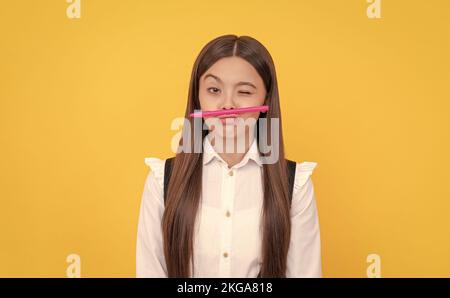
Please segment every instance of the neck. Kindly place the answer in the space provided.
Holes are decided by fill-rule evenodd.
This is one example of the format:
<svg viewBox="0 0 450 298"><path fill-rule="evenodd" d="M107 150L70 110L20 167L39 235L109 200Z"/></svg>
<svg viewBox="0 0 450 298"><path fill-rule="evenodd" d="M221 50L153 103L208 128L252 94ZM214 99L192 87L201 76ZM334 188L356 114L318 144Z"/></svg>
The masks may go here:
<svg viewBox="0 0 450 298"><path fill-rule="evenodd" d="M237 164L242 160L245 155L245 153L218 153L221 158L227 163L228 167L229 168L230 168ZM245 152L249 151L247 147Z"/></svg>
<svg viewBox="0 0 450 298"><path fill-rule="evenodd" d="M234 137L234 145L233 152L218 152L217 154L227 163L228 167L229 168L230 168L242 161L245 155L248 151L253 141L253 137L249 138L245 138L249 141L245 141L244 144L244 152L237 152L237 139L238 138ZM226 143L227 141L231 142L233 141L228 138L223 138L222 141L223 146L225 149L227 145ZM214 146L214 141L212 141L212 145ZM222 151L226 151L228 150L224 150Z"/></svg>

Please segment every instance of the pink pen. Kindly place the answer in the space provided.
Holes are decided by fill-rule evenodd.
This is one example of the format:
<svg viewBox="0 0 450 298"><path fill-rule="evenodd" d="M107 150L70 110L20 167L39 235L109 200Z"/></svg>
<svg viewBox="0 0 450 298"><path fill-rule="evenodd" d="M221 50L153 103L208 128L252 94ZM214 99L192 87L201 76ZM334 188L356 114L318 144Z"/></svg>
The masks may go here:
<svg viewBox="0 0 450 298"><path fill-rule="evenodd" d="M204 118L224 115L235 114L254 112L265 112L270 108L266 105L261 105L263 106L256 106L243 108L220 110L200 112L195 112L190 114L191 117L204 117Z"/></svg>

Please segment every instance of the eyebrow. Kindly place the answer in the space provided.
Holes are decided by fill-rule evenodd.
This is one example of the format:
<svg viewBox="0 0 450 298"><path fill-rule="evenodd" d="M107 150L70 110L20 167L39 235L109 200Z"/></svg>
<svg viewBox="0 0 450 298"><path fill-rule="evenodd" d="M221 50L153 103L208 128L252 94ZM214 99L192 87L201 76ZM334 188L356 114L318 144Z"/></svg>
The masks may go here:
<svg viewBox="0 0 450 298"><path fill-rule="evenodd" d="M255 85L253 83L244 81L243 81L236 83L236 86L246 85L255 88L253 89L257 89ZM209 74L205 75L205 76L203 80L205 80L209 77L211 77L218 81L218 82L223 83L221 79L218 77L212 74Z"/></svg>

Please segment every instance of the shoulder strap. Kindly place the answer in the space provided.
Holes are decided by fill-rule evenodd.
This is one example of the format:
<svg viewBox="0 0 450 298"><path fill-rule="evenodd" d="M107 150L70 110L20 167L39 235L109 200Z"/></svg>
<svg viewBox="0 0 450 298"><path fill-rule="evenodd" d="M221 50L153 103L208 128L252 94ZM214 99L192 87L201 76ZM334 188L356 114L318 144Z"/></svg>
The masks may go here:
<svg viewBox="0 0 450 298"><path fill-rule="evenodd" d="M289 197L292 202L293 191L295 178L296 166L296 162L291 160L286 159L288 172L289 193Z"/></svg>
<svg viewBox="0 0 450 298"><path fill-rule="evenodd" d="M288 172L289 192L289 197L292 201L292 198L294 183L296 167L296 162L286 159ZM163 194L164 198L164 202L166 201L168 186L172 170L172 164L174 157L173 157L166 159L164 170L164 189Z"/></svg>
<svg viewBox="0 0 450 298"><path fill-rule="evenodd" d="M174 157L172 157L167 159L166 160L164 170L164 191L163 189L164 203L166 202L166 201L168 186L170 178L172 171L172 164Z"/></svg>

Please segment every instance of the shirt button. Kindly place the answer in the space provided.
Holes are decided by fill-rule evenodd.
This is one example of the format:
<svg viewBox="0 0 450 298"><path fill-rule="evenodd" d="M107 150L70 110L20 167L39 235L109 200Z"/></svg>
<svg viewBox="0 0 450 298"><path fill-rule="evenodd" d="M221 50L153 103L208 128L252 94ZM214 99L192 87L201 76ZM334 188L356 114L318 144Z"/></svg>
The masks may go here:
<svg viewBox="0 0 450 298"><path fill-rule="evenodd" d="M225 213L226 217L230 217L231 215L230 211L227 210L226 215Z"/></svg>
<svg viewBox="0 0 450 298"><path fill-rule="evenodd" d="M228 175L231 176L235 175L234 174L232 170L230 171L229 171Z"/></svg>
<svg viewBox="0 0 450 298"><path fill-rule="evenodd" d="M225 251L223 255L226 259L228 257L228 253L226 252Z"/></svg>

